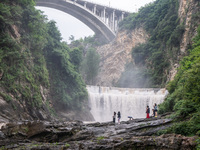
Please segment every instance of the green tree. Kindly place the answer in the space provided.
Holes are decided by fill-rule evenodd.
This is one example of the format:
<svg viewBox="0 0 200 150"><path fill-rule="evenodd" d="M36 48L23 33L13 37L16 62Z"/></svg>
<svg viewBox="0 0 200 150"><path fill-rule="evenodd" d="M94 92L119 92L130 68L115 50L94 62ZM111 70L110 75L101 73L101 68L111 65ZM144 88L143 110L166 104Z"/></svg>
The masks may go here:
<svg viewBox="0 0 200 150"><path fill-rule="evenodd" d="M84 105L84 101L87 99L87 95L86 86L82 79L80 74L79 74L78 70L81 60L82 55L79 49L78 48L70 49L66 44L65 42L61 42L61 36L54 22L53 23L52 21L48 23L48 34L50 35L48 38L48 43L45 49L47 64L50 76L51 90L53 100L56 105L63 109L68 109L70 110L77 109L81 110L85 104Z"/></svg>
<svg viewBox="0 0 200 150"><path fill-rule="evenodd" d="M174 132L178 134L190 135L199 134L200 126L200 91L200 37L200 25L198 29L198 34L194 39L194 45L193 43L192 48L189 52L191 53L188 56L184 57L180 63L180 66L174 80L170 82L167 86L167 88L170 93L164 102L159 107L159 113L163 113L171 111L175 111L175 117L179 122L169 129L169 132Z"/></svg>
<svg viewBox="0 0 200 150"><path fill-rule="evenodd" d="M70 50L70 56L72 64L74 65L77 71L78 71L82 61L82 51L78 48L72 48L74 49Z"/></svg>
<svg viewBox="0 0 200 150"><path fill-rule="evenodd" d="M96 76L97 76L99 68L100 59L99 55L95 50L95 49L90 48L87 53L86 56L85 60L83 62L83 68L82 70L84 74L86 77L87 84L94 84L95 80L94 82Z"/></svg>

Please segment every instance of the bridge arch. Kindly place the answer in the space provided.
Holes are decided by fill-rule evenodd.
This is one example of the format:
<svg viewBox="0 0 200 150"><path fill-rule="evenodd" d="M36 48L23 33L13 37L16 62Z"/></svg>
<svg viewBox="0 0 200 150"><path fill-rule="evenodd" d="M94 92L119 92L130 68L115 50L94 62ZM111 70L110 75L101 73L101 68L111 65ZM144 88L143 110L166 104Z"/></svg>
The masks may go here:
<svg viewBox="0 0 200 150"><path fill-rule="evenodd" d="M96 35L100 36L101 37L108 42L113 40L114 39L116 35L115 31L117 24L116 26L116 22L120 22L118 21L121 20L125 17L125 13L124 11L116 10L112 8L106 8L105 6L94 4L86 1L80 0L37 0L36 2L36 6L50 7L51 8L57 9L66 13L76 18L85 24L96 33ZM106 9L108 9L108 12L109 10L111 15L108 15L107 13L108 18L107 19L108 25L107 23L106 25ZM90 5L90 9L89 10L86 6L87 3L94 6L93 7L92 10ZM100 16L96 15L97 11L99 11L101 16L102 14L103 18L103 21L100 17ZM121 13L121 17L117 16L117 14ZM113 27L110 27L108 24L109 24ZM117 21L114 19L117 18ZM102 8L102 12L101 10Z"/></svg>

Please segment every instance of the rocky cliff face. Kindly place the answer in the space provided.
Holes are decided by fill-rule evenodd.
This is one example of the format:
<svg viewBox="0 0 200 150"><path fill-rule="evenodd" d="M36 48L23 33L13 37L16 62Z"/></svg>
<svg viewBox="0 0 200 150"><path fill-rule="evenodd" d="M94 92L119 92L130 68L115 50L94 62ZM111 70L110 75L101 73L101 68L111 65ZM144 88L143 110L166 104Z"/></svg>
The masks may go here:
<svg viewBox="0 0 200 150"><path fill-rule="evenodd" d="M117 35L113 42L98 48L97 50L101 57L100 70L100 72L97 79L97 85L107 86L111 86L115 84L119 79L121 75L125 68L125 64L132 61L131 54L131 50L139 43L143 43L147 40L149 36L148 35L142 27L137 29L136 29L129 33L126 31L120 31ZM199 10L198 4L199 2L195 0L179 0L179 8L178 12L180 19L180 23L183 23L185 26L185 31L182 38L180 46L180 56L177 56L178 62L187 52L187 46L192 43L192 39L196 34L197 24L198 26L199 22L195 22L195 15L198 14ZM173 80L174 77L177 71L178 63L175 63L169 60L171 63L171 68L168 75L168 81Z"/></svg>
<svg viewBox="0 0 200 150"><path fill-rule="evenodd" d="M30 102L29 102L25 100L25 96L20 93L16 90L14 95L13 93L9 92L4 88L2 86L0 82L0 122L6 122L24 120L47 120L51 119L51 116L45 104L47 100L47 97L49 93L49 89L45 88L44 86L40 85L40 93L42 97L42 105L40 109L31 106ZM19 32L20 28L15 25L12 25L10 30L8 30L10 37L20 43L20 38L21 36ZM18 86L21 86L25 88L30 88L30 84L29 82L22 79L21 80L17 80L15 81ZM26 60L26 64L28 68L33 68L34 65L32 56L27 56ZM2 79L3 81L3 76L6 76L2 70L0 81ZM21 48L21 53L23 53L25 48Z"/></svg>
<svg viewBox="0 0 200 150"><path fill-rule="evenodd" d="M191 39L198 33L196 31L195 24L199 24L198 20L193 20L195 19L195 15L198 14L199 10L198 3L196 0L179 0L179 4L180 4L179 8L178 13L180 20L181 24L183 21L185 25L185 30L180 46L180 50L182 54L186 53L187 45L192 43Z"/></svg>
<svg viewBox="0 0 200 150"><path fill-rule="evenodd" d="M48 50L48 54L53 51L52 45L52 41L56 40L56 49L62 49L59 44L61 44L59 34L60 34L54 26L54 22L49 22L52 28L50 30L55 33L58 33L56 38L49 33L47 29L51 27L46 22L46 21L34 7L33 1L7 1L0 2L0 78L0 122L13 122L21 120L52 120L56 119L71 120L75 119L80 120L94 120L87 107L87 103L83 104L83 101L87 99L87 92L81 79L79 76L77 71L72 69L74 65L67 59L61 61L67 64L70 64L71 70L64 73L58 70L67 70L66 64L63 68L54 69L58 66L62 66L57 62L66 54L70 54L67 52L64 54L60 52L57 58L55 53L47 56L46 53ZM70 83L63 79L57 80L61 75L71 79ZM70 103L72 107L67 107L69 103L66 102L69 98L72 101L77 99L77 103ZM59 86L61 82L70 87L69 91L63 86ZM57 66L50 68L49 65L58 64ZM75 108L78 104L83 110ZM75 84L78 88L74 90L72 88ZM48 43L48 38L46 37L52 38L51 42ZM56 92L53 88L54 86L57 91ZM56 58L56 62L52 61ZM50 84L53 82L58 84ZM72 78L69 77L73 74ZM65 103L62 99L66 100ZM29 4L31 6L25 6ZM53 59L52 56L56 56Z"/></svg>
<svg viewBox="0 0 200 150"><path fill-rule="evenodd" d="M187 49L188 45L192 44L192 38L196 36L197 32L196 33L197 26L200 22L198 22L198 19L195 19L195 15L197 15L199 11L198 2L195 0L179 0L179 7L178 14L180 19L180 23L183 23L185 26L185 31L182 38L180 45L180 54L179 59L183 57L187 53ZM171 70L169 76L169 80L173 80L177 72L178 64L178 63L171 65Z"/></svg>
<svg viewBox="0 0 200 150"><path fill-rule="evenodd" d="M100 68L100 72L97 78L97 85L107 86L111 86L117 82L125 68L126 63L130 62L132 61L131 52L132 48L136 46L136 45L140 43L144 43L148 38L148 35L142 27L134 30L130 33L126 31L120 31L117 35L113 42L98 48L97 51L100 55L101 59Z"/></svg>

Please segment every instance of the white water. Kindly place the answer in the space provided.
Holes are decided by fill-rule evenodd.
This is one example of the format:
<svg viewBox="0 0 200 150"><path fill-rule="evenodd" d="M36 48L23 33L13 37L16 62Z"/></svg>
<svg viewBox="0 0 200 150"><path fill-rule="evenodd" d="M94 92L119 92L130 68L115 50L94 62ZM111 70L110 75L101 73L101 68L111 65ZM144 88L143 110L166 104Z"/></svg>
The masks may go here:
<svg viewBox="0 0 200 150"><path fill-rule="evenodd" d="M107 87L91 86L87 86L87 88L89 95L89 104L91 108L91 112L95 119L95 121L100 122L112 121L112 117L115 110L116 114L119 110L121 113L121 121L126 121L128 120L128 116L132 116L134 118L145 118L146 116L146 106L148 105L150 108L150 116L152 113L153 105L162 103L164 99L168 93L166 89L155 89L147 88L149 89L135 88L133 89L123 88Z"/></svg>

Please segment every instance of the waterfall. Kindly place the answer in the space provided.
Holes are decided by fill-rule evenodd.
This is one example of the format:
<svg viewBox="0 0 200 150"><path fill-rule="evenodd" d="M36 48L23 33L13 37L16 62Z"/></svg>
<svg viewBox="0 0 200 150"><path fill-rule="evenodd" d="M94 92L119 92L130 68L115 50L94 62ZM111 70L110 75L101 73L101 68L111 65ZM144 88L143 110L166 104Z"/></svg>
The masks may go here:
<svg viewBox="0 0 200 150"><path fill-rule="evenodd" d="M93 116L97 122L103 122L112 121L112 117L115 110L116 114L119 110L121 113L121 121L126 121L128 120L128 116L132 116L134 118L145 118L146 116L146 106L148 105L150 108L150 116L153 112L152 111L154 103L158 104L163 103L164 99L168 93L166 89L144 88L146 89L138 88L132 88L134 89L126 88L105 87L97 86L87 86L87 88L89 95L89 105L91 108L91 112Z"/></svg>

